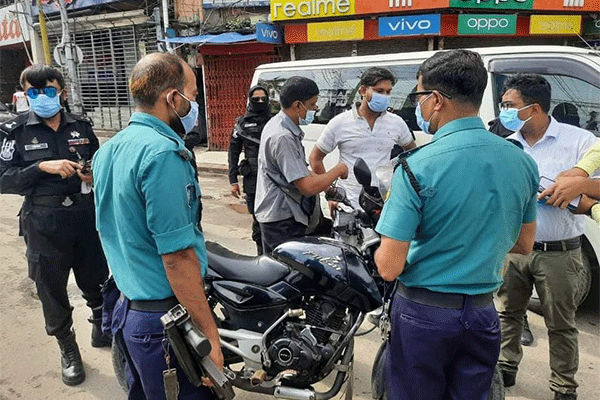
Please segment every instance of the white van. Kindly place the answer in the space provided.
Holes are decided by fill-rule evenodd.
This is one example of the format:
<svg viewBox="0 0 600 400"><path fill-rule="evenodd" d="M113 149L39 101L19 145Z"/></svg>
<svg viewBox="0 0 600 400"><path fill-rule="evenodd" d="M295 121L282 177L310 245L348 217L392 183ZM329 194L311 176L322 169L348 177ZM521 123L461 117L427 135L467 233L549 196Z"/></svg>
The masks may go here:
<svg viewBox="0 0 600 400"><path fill-rule="evenodd" d="M361 56L286 62L262 65L256 69L251 86L260 84L268 88L274 111L278 110L279 91L285 80L294 75L304 76L315 81L320 90L317 113L313 124L303 128L306 134L304 144L307 158L324 127L331 118L349 108L352 103L360 101L358 90L360 77L363 71L372 66L386 67L393 73L397 80L392 93L391 107L403 118L414 133L418 145L428 142L431 136L419 131L414 114L415 109L407 95L416 88L416 75L420 64L436 52L412 52L369 56ZM520 46L470 49L480 54L489 73L489 79L483 99L480 115L484 122L492 121L498 116L503 84L507 77L516 73L536 73L544 76L552 86L551 114L568 109L571 122L600 136L598 116L600 112L600 52L571 47L557 46ZM584 300L590 288L593 271L598 271L598 261L600 257L600 226L587 217L587 222L583 247L584 261L587 267L581 274L580 303ZM325 164L328 169L337 163L338 156L335 152L325 157Z"/></svg>

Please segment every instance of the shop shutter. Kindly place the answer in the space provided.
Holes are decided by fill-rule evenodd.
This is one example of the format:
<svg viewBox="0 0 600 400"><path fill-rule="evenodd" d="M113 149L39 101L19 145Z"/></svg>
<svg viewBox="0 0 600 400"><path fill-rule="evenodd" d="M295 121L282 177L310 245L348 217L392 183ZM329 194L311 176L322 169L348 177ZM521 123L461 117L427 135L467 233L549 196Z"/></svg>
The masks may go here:
<svg viewBox="0 0 600 400"><path fill-rule="evenodd" d="M250 55L227 56L204 56L204 68L206 107L209 150L227 150L229 146L229 140L234 126L235 120L245 112L247 95L255 68L262 64L281 61L278 55L261 54L248 54Z"/></svg>
<svg viewBox="0 0 600 400"><path fill-rule="evenodd" d="M78 66L80 89L85 114L93 120L95 128L119 131L126 127L130 116L134 111L135 106L129 92L128 81L131 72L137 61L146 54L157 50L156 35L154 25L150 24L143 24L101 29L92 29L83 31L73 30L72 35L77 46L81 48L84 56L83 61ZM55 33L49 35L50 46L51 52L60 41L60 35ZM65 66L60 69L68 80L68 71ZM73 99L69 98L69 105L73 106Z"/></svg>
<svg viewBox="0 0 600 400"><path fill-rule="evenodd" d="M344 57L351 56L353 47L352 42L324 42L320 43L313 43L297 44L295 47L295 52L296 60L305 60L334 57Z"/></svg>
<svg viewBox="0 0 600 400"><path fill-rule="evenodd" d="M395 53L401 53L419 51L424 51L428 50L428 39L421 37L411 38L413 37L407 37L403 38L399 38L384 40L357 42L357 55L361 56L364 55L390 54Z"/></svg>
<svg viewBox="0 0 600 400"><path fill-rule="evenodd" d="M546 45L563 45L565 38L563 37L486 37L458 36L456 37L445 37L443 43L443 48L448 49L487 47L514 46L533 45L537 45L541 46Z"/></svg>

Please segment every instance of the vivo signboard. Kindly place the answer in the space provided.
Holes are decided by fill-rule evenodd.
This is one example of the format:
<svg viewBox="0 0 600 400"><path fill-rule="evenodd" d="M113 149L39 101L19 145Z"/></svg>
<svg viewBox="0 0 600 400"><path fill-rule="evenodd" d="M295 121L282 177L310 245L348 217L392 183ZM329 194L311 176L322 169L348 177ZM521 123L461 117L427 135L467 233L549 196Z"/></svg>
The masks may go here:
<svg viewBox="0 0 600 400"><path fill-rule="evenodd" d="M281 29L277 26L271 24L261 23L256 23L256 29L257 41L259 42L277 44L283 44L283 33Z"/></svg>
<svg viewBox="0 0 600 400"><path fill-rule="evenodd" d="M411 15L392 17L379 17L379 27L378 31L380 37L418 35L434 35L440 33L441 23L441 16L438 14L429 14L425 15Z"/></svg>

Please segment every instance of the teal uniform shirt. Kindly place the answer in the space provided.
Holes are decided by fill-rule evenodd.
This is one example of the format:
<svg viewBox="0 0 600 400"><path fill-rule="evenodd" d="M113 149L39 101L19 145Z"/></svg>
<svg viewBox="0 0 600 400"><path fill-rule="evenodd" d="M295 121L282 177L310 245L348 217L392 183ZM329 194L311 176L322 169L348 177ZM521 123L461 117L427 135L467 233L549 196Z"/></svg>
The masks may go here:
<svg viewBox="0 0 600 400"><path fill-rule="evenodd" d="M192 154L184 147L184 141L166 124L154 116L144 113L135 113L131 117L128 127L113 137L98 150L93 159L94 192L96 209L96 223L107 260L118 287L126 297L132 300L158 300L172 296L173 292L167 278L161 255L167 254L194 247L202 268L203 276L206 271L207 261L204 238L199 226L200 208L200 190L191 161Z"/></svg>
<svg viewBox="0 0 600 400"><path fill-rule="evenodd" d="M433 291L473 295L491 292L501 285L501 266L504 257L517 241L523 223L530 223L536 220L536 200L539 178L536 162L516 145L487 131L480 117L455 120L445 125L435 133L432 143L413 153L406 159L422 190L418 196L401 166L396 169L389 194L376 229L381 234L399 241L410 242L406 266L399 278L406 286L426 288Z"/></svg>

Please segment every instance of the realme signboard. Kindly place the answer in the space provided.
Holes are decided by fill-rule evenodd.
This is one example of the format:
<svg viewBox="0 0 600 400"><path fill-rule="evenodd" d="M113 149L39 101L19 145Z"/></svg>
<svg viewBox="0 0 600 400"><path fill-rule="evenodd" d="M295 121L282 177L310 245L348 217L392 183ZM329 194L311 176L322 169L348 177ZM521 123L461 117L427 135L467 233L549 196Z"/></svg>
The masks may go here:
<svg viewBox="0 0 600 400"><path fill-rule="evenodd" d="M531 15L530 20L530 34L535 34L554 35L558 34L565 35L575 35L581 33L581 15Z"/></svg>
<svg viewBox="0 0 600 400"><path fill-rule="evenodd" d="M307 42L313 42L337 41L354 40L362 40L364 37L364 20L352 20L350 21L339 21L331 22L309 23L307 25Z"/></svg>
<svg viewBox="0 0 600 400"><path fill-rule="evenodd" d="M318 18L355 15L355 0L272 0L270 4L271 17L271 21L291 20L313 18Z"/></svg>

